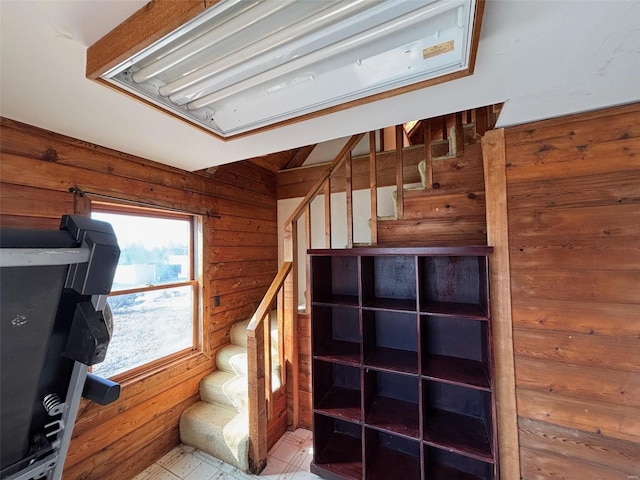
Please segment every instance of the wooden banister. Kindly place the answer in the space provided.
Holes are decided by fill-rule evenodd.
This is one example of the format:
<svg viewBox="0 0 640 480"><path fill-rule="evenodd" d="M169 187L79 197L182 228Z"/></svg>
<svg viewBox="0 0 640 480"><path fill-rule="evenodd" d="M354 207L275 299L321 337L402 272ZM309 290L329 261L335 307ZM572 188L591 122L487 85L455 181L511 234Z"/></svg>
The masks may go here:
<svg viewBox="0 0 640 480"><path fill-rule="evenodd" d="M305 211L306 205L312 201L323 187L325 180L330 177L333 171L339 168L344 161L347 153L352 151L359 142L364 137L365 133L353 135L337 155L333 161L322 173L314 185L288 219L286 223L287 226L291 225L294 221L298 220Z"/></svg>
<svg viewBox="0 0 640 480"><path fill-rule="evenodd" d="M283 290L284 284L292 269L292 262L284 262L258 307L247 328L248 393L248 405L250 448L249 456L251 472L258 473L266 466L267 452L267 421L272 417L273 411L272 395L273 391L271 333L271 311L275 301L279 306L282 302ZM281 360L280 368L281 382L285 383L284 367ZM278 357L282 359L281 351L284 347L283 342L278 343ZM279 323L283 308L278 308Z"/></svg>

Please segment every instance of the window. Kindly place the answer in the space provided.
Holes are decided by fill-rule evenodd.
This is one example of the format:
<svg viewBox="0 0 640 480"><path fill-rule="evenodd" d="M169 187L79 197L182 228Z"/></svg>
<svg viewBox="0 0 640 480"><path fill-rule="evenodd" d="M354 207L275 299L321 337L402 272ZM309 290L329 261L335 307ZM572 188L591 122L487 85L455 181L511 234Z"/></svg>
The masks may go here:
<svg viewBox="0 0 640 480"><path fill-rule="evenodd" d="M138 207L94 203L92 207L92 218L109 222L115 230L121 252L109 301L113 317L113 333L105 361L93 367L93 372L104 377L110 377L126 372L138 371L141 366L156 366L158 362L170 360L181 354L186 354L198 348L198 290L196 264L195 217L191 215Z"/></svg>

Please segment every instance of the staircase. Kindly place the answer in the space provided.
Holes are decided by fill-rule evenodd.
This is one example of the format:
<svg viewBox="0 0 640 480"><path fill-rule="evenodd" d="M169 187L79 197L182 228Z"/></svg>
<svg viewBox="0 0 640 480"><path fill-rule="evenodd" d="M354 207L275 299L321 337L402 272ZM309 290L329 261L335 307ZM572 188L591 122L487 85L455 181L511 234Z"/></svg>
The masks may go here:
<svg viewBox="0 0 640 480"><path fill-rule="evenodd" d="M201 400L184 411L180 419L180 435L182 443L195 447L247 473L251 470L249 458L250 443L248 407L248 394L247 329L250 319L233 325L230 332L231 343L218 351L216 358L218 370L208 375L201 380L199 388ZM274 360L272 367L272 387L275 392L280 386L280 370L278 362L278 328L276 314L272 310L271 317L271 347Z"/></svg>

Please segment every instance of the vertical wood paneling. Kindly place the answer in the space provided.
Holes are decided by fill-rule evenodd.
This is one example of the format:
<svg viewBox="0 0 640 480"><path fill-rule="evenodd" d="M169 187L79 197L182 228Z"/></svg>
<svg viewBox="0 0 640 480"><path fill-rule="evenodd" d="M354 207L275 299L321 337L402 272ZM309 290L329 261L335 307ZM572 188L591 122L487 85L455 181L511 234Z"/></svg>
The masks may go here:
<svg viewBox="0 0 640 480"><path fill-rule="evenodd" d="M487 217L487 241L495 250L490 259L491 310L494 345L498 431L499 455L501 479L517 478L519 469L519 456L516 411L515 380L512 329L512 314L510 280L509 235L507 224L507 197L505 171L506 159L504 129L488 131L482 140L487 203L486 207Z"/></svg>
<svg viewBox="0 0 640 480"><path fill-rule="evenodd" d="M640 427L640 373L638 369L640 340L640 194L640 104L627 106L517 127L506 131L507 177L512 291L516 382L522 462L521 472L523 479L562 478L626 479L639 477Z"/></svg>
<svg viewBox="0 0 640 480"><path fill-rule="evenodd" d="M267 289L277 270L277 243L275 174L262 168L242 162L218 167L213 174L187 172L2 118L0 174L0 222L6 226L29 228L56 228L62 214L86 211L85 201L79 203L67 189L72 187L134 201L220 216L203 219L204 276L202 280L204 352L175 362L136 381L123 384L120 400L106 407L83 402L65 468L64 479L90 479L111 480L131 478L179 443L178 424L180 413L198 399L198 384L201 377L215 369L214 356L216 350L227 343L230 325L251 315ZM213 302L213 296L219 296L219 305Z"/></svg>

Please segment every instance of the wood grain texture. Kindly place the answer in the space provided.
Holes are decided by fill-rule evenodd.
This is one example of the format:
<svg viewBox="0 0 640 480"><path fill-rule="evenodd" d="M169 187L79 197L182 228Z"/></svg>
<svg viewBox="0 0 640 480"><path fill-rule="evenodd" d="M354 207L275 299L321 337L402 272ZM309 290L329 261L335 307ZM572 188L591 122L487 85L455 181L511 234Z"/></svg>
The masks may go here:
<svg viewBox="0 0 640 480"><path fill-rule="evenodd" d="M514 360L514 350L512 334L512 319L508 220L507 205L507 189L505 169L505 134L503 129L488 131L482 139L486 203L487 233L487 243L495 248L490 260L491 315L492 321L496 396L497 410L500 475L503 480L518 478L520 465L517 429Z"/></svg>
<svg viewBox="0 0 640 480"><path fill-rule="evenodd" d="M507 173L514 338L517 392L523 478L583 478L630 479L639 476L640 419L640 315L640 181L640 103L507 129Z"/></svg>
<svg viewBox="0 0 640 480"><path fill-rule="evenodd" d="M592 465L596 467L601 466L602 478L614 478L620 474L632 475L640 473L640 451L634 443L613 439L607 439L597 434L588 434L574 429L570 429L547 423L520 417L519 424L520 443L524 449L535 449L538 455L543 456L547 454L561 454L565 459L576 458L583 464ZM608 469L603 471L602 467Z"/></svg>
<svg viewBox="0 0 640 480"><path fill-rule="evenodd" d="M87 51L86 77L95 79L132 55L137 53L204 11L206 3L201 0L184 0L180 2L161 0L153 0L139 10L90 47Z"/></svg>
<svg viewBox="0 0 640 480"><path fill-rule="evenodd" d="M543 480L560 478L565 479L596 480L626 480L636 478L617 469L608 468L592 462L578 462L571 458L566 457L559 452L547 452L536 449L522 448L522 478L529 480Z"/></svg>
<svg viewBox="0 0 640 480"><path fill-rule="evenodd" d="M65 469L64 479L114 479L131 478L179 443L178 424L180 413L198 399L198 383L201 378L215 369L214 352L229 342L229 329L232 324L247 318L258 304L277 268L277 244L275 174L254 165L234 164L217 168L213 175L207 172L191 173L9 120L1 119L0 151L1 155L0 216L3 226L58 229L60 215L85 207L77 205L68 190L71 186L128 200L195 212L220 214L221 218L203 218L201 233L203 240L204 275L201 287L203 294L203 351L180 359L124 383L119 401L104 407L82 401ZM213 295L220 295L221 305L213 308Z"/></svg>
<svg viewBox="0 0 640 480"><path fill-rule="evenodd" d="M632 442L637 444L640 440L640 418L637 414L638 408L601 402L549 392L544 392L518 387L517 392L517 407L519 416L579 430L589 433Z"/></svg>

